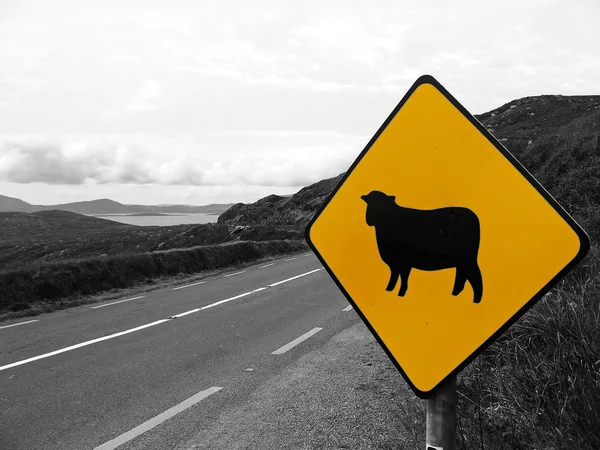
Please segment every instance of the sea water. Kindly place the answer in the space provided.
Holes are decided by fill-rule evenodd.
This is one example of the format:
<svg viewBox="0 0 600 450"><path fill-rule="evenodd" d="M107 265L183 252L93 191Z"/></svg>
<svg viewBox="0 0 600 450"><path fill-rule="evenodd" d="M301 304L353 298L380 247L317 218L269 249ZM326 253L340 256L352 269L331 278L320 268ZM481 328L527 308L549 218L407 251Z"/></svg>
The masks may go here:
<svg viewBox="0 0 600 450"><path fill-rule="evenodd" d="M215 214L197 213L195 214L179 214L157 215L126 215L122 214L100 215L93 216L122 223L140 226L167 226L185 224L195 224L216 223L219 215Z"/></svg>

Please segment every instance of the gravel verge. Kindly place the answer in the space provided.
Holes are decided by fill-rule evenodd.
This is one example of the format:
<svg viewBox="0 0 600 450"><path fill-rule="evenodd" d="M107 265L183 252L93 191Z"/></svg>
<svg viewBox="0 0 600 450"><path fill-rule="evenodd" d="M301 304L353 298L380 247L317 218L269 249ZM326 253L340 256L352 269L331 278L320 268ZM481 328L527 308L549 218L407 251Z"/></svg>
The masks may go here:
<svg viewBox="0 0 600 450"><path fill-rule="evenodd" d="M416 397L365 326L359 323L337 334L323 347L305 355L278 375L265 382L240 405L224 412L206 429L180 447L181 450L222 449L424 449L425 403Z"/></svg>

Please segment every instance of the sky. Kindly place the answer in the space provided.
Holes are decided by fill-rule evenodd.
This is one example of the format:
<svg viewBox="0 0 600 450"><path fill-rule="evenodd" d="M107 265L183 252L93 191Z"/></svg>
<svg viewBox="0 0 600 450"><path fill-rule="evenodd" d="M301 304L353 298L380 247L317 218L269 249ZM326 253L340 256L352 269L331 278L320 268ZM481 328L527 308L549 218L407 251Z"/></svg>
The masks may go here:
<svg viewBox="0 0 600 450"><path fill-rule="evenodd" d="M517 98L545 94L578 95L600 94L600 2L594 0L460 1L334 1L132 0L66 1L0 0L0 193L38 205L107 198L128 204L195 204L251 202L270 194L292 194L308 184L345 172L416 79L425 73L435 76L473 115L485 112Z"/></svg>

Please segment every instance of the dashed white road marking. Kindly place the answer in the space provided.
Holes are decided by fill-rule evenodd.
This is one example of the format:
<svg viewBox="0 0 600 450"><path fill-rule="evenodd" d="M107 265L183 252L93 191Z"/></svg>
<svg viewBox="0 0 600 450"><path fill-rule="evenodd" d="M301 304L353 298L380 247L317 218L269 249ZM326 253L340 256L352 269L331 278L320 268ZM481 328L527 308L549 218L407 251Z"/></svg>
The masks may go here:
<svg viewBox="0 0 600 450"><path fill-rule="evenodd" d="M180 403L125 433L95 448L95 450L113 450L157 426L174 416L182 412L206 398L222 389L222 387L214 387L201 391Z"/></svg>
<svg viewBox="0 0 600 450"><path fill-rule="evenodd" d="M294 257L290 258L284 260L286 261L291 261L296 259L299 257Z"/></svg>
<svg viewBox="0 0 600 450"><path fill-rule="evenodd" d="M223 276L226 277L224 278L233 276L247 272L245 269L244 271L242 271L226 275Z"/></svg>
<svg viewBox="0 0 600 450"><path fill-rule="evenodd" d="M346 312L352 310L353 308L353 306L351 305L347 305L349 306L345 307L342 311Z"/></svg>
<svg viewBox="0 0 600 450"><path fill-rule="evenodd" d="M64 348L58 350L33 357L3 366L0 366L0 371L25 364L31 362L60 354L69 351L90 345L124 335L160 324L168 321L170 319L162 319L157 321L110 335L105 336Z"/></svg>
<svg viewBox="0 0 600 450"><path fill-rule="evenodd" d="M182 289L198 285L205 283L207 282L205 281L201 281L199 282L198 282L182 286L176 287L172 289L173 291Z"/></svg>
<svg viewBox="0 0 600 450"><path fill-rule="evenodd" d="M298 258L299 258L310 256L314 254L312 253L307 253L305 254L299 255Z"/></svg>
<svg viewBox="0 0 600 450"><path fill-rule="evenodd" d="M109 303L104 304L96 306L91 307L90 309L96 309L101 308L112 305L139 299L146 297L144 296L138 296L136 297Z"/></svg>
<svg viewBox="0 0 600 450"><path fill-rule="evenodd" d="M260 268L264 268L269 267L275 264L276 263L272 263L265 265L260 267Z"/></svg>
<svg viewBox="0 0 600 450"><path fill-rule="evenodd" d="M80 343L54 351L2 366L0 366L1 371L46 358L93 344L111 339L138 331L147 328L167 322L172 319L181 317L222 304L234 300L256 293L261 291L311 274L322 270L322 267L266 286L255 289L251 291L198 308L171 316L167 319L163 319L147 324L123 331Z"/></svg>
<svg viewBox="0 0 600 450"><path fill-rule="evenodd" d="M284 353L288 351L299 344L317 333L323 329L315 326L315 328L295 339L287 344L283 346L271 353L271 354L275 355L279 355Z"/></svg>
<svg viewBox="0 0 600 450"><path fill-rule="evenodd" d="M29 320L31 321L27 321L14 324L2 326L0 326L0 329L8 328L18 326L35 322L37 322L40 320Z"/></svg>

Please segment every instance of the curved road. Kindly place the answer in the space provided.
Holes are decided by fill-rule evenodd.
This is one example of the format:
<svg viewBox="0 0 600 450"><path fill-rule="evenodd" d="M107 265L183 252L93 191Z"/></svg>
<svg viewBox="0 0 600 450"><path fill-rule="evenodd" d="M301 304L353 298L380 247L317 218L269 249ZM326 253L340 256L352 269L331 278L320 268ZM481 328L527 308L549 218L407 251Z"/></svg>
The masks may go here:
<svg viewBox="0 0 600 450"><path fill-rule="evenodd" d="M266 262L204 280L130 297L0 324L0 449L162 449L177 447L213 421L224 407L230 408L248 397L256 387L267 382L304 354L324 344L335 334L359 321L357 314L347 314L347 302L313 255L306 254Z"/></svg>

